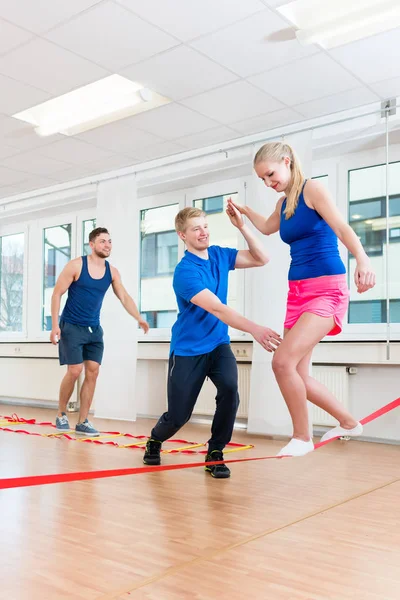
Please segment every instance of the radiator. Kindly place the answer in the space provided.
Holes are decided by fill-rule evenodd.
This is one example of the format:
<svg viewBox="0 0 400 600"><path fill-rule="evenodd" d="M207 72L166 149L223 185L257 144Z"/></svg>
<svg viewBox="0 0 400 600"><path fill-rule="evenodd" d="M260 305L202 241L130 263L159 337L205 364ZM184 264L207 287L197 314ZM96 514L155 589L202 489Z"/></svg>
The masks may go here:
<svg viewBox="0 0 400 600"><path fill-rule="evenodd" d="M251 364L238 363L238 382L240 402L237 418L247 418L248 414L248 410L250 393L250 384ZM199 395L193 414L198 415L214 415L216 403L215 404L216 389L213 383L208 379L206 379ZM168 363L166 363L166 373L168 377Z"/></svg>
<svg viewBox="0 0 400 600"><path fill-rule="evenodd" d="M345 366L312 365L312 376L327 387L344 406L348 409L348 379L349 375ZM238 376L240 403L239 409L237 415L238 418L247 418L249 405L250 391L250 386L251 364L242 363L238 363ZM196 404L193 414L200 415L213 415L215 411L215 403L216 389L213 383L208 379L204 383ZM310 407L313 425L319 425L328 426L337 424L336 420L323 410L310 403ZM166 363L166 376L168 376L168 363Z"/></svg>
<svg viewBox="0 0 400 600"><path fill-rule="evenodd" d="M349 405L349 398L348 379L349 375L345 366L317 365L312 365L312 376L321 383L326 386L329 390L346 409ZM338 424L336 420L323 410L314 405L310 404L310 408L312 411L312 421L313 425L318 425L329 426Z"/></svg>

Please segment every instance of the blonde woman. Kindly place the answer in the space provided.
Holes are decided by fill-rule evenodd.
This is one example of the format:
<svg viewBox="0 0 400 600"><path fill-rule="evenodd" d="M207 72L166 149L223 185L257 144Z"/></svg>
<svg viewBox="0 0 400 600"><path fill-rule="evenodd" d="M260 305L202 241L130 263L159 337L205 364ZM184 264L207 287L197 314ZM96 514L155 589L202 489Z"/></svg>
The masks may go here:
<svg viewBox="0 0 400 600"><path fill-rule="evenodd" d="M362 433L362 425L353 418L327 389L309 375L309 366L313 349L326 335L335 335L341 332L342 324L349 302L349 293L346 277L346 270L338 251L338 237L357 261L354 278L358 293L363 293L375 286L375 276L368 257L355 233L343 219L323 185L317 181L305 179L298 159L293 149L287 144L276 142L261 146L254 159L254 170L267 187L284 194L278 200L274 211L267 219L246 206L241 206L231 201L231 205L247 217L259 231L268 236L279 231L283 241L290 245L291 257L286 316L284 326L284 339L274 354L272 365L278 384L288 407L293 423L293 438L277 455L303 456L315 448L310 436L307 409L307 399L326 411L339 421L339 425L322 436L324 440L343 435L358 436Z"/></svg>

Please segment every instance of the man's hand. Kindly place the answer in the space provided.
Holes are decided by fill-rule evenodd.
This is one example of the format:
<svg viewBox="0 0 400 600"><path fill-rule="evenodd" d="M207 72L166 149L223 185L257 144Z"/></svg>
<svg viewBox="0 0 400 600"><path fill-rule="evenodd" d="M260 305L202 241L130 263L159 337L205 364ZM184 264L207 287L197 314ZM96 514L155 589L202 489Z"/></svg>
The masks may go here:
<svg viewBox="0 0 400 600"><path fill-rule="evenodd" d="M250 332L256 341L265 349L269 352L274 352L282 341L282 339L279 334L267 327L257 325L254 330Z"/></svg>
<svg viewBox="0 0 400 600"><path fill-rule="evenodd" d="M143 330L145 334L149 331L149 324L144 320L138 320L139 327Z"/></svg>
<svg viewBox="0 0 400 600"><path fill-rule="evenodd" d="M50 340L52 344L57 345L61 337L61 332L59 327L55 329L52 329L50 336Z"/></svg>

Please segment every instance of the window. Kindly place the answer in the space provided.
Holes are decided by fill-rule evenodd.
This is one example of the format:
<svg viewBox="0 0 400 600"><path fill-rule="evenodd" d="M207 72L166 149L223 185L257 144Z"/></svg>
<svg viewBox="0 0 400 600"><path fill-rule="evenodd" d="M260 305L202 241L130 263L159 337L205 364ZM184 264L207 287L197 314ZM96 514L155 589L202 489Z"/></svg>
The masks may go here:
<svg viewBox="0 0 400 600"><path fill-rule="evenodd" d="M89 255L91 252L89 244L89 235L96 227L96 219L89 219L82 222L82 255Z"/></svg>
<svg viewBox="0 0 400 600"><path fill-rule="evenodd" d="M239 234L237 228L234 227L225 213L228 198L232 198L233 201L239 202L238 193L234 193L207 198L197 199L193 201L193 206L201 209L206 212L210 235L210 244L224 247L235 248L239 248ZM237 272L235 271L229 273L228 300L228 305L236 310L240 310L238 303L238 293Z"/></svg>
<svg viewBox="0 0 400 600"><path fill-rule="evenodd" d="M224 210L224 196L213 196L215 197L205 198L200 200L196 200L193 205L197 208L199 208L208 214L218 213L222 213Z"/></svg>
<svg viewBox="0 0 400 600"><path fill-rule="evenodd" d="M71 258L71 224L65 224L44 229L44 259L43 282L43 298L42 325L42 330L51 330L51 297L56 281L62 270ZM62 298L65 305L66 293Z"/></svg>
<svg viewBox="0 0 400 600"><path fill-rule="evenodd" d="M1 255L0 264L1 271L0 278L0 331L5 332L22 332L23 328L23 299L24 277L24 233L8 235L0 237L0 251Z"/></svg>
<svg viewBox="0 0 400 600"><path fill-rule="evenodd" d="M151 328L170 328L176 319L177 312L175 296L172 285L173 273L178 260L178 237L175 231L174 223L175 217L179 210L179 203L143 210L140 212L141 231L140 270L140 312L149 323Z"/></svg>
<svg viewBox="0 0 400 600"><path fill-rule="evenodd" d="M353 286L351 296L349 312L349 323L385 323L387 318L385 279L385 264L388 257L390 268L390 321L394 323L400 322L400 280L397 269L392 267L400 263L400 162L389 164L389 216L386 210L386 165L380 165L364 168L349 171L349 223L359 238L370 258L377 275L377 285L368 294L365 298L358 296ZM349 255L349 276L351 281L355 266L355 259ZM389 248L386 247L386 224L389 219Z"/></svg>
<svg viewBox="0 0 400 600"><path fill-rule="evenodd" d="M383 323L387 321L387 307L386 300L367 300L365 301L351 301L349 309L349 321L352 323ZM390 300L390 322L395 323L400 323L400 300L396 299L397 300Z"/></svg>
<svg viewBox="0 0 400 600"><path fill-rule="evenodd" d="M177 263L178 249L178 243L176 231L150 233L142 238L142 278L153 277L172 274Z"/></svg>
<svg viewBox="0 0 400 600"><path fill-rule="evenodd" d="M148 323L151 328L171 328L175 321L177 312L175 311L160 310L156 311L152 311L142 312L142 316Z"/></svg>

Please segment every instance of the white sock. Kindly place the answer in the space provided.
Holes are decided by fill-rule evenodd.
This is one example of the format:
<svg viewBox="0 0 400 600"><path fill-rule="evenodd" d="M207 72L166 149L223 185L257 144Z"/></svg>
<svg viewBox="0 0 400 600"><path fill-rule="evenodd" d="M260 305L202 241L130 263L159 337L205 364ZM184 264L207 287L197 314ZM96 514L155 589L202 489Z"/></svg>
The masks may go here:
<svg viewBox="0 0 400 600"><path fill-rule="evenodd" d="M278 452L277 456L302 456L314 450L314 445L312 440L307 441L299 440L301 439L292 438L288 444Z"/></svg>
<svg viewBox="0 0 400 600"><path fill-rule="evenodd" d="M363 427L361 423L358 423L355 428L350 429L346 429L341 427L342 426L337 426L327 432L321 437L320 442L322 442L339 437L343 437L347 436L352 437L360 436L363 431Z"/></svg>

